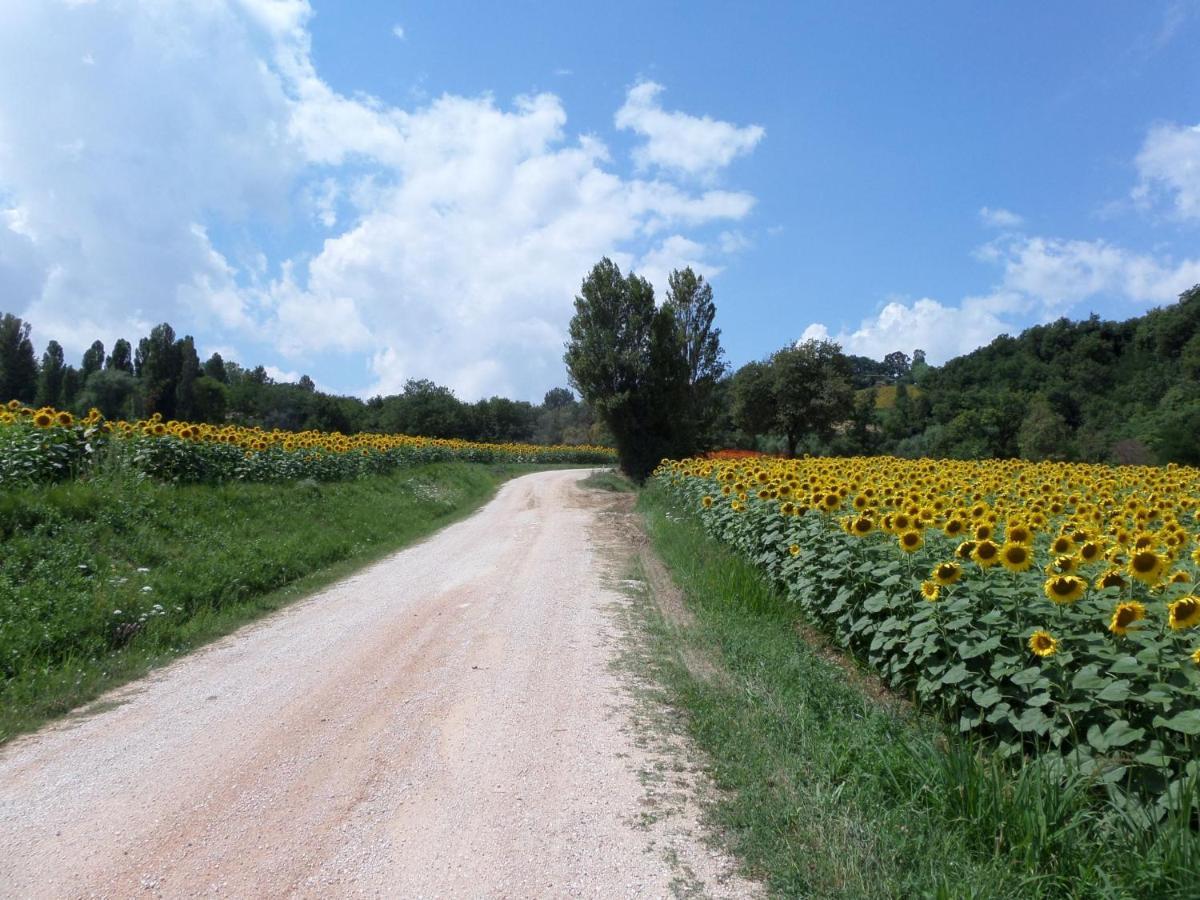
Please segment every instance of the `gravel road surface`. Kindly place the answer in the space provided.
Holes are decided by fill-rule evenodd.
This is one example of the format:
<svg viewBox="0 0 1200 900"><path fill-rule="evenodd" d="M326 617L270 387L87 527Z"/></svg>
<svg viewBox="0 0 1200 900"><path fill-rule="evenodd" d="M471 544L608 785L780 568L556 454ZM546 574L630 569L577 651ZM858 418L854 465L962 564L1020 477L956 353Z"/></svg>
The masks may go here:
<svg viewBox="0 0 1200 900"><path fill-rule="evenodd" d="M579 488L580 471L553 471L514 479L477 515L102 699L89 715L77 715L0 749L0 897L597 897L742 896L756 891L733 875L733 863L703 842L693 802L663 803L652 774L665 769L638 719L628 678L612 666L628 636L612 534L604 534L602 494ZM689 796L697 779L685 760L666 769Z"/></svg>

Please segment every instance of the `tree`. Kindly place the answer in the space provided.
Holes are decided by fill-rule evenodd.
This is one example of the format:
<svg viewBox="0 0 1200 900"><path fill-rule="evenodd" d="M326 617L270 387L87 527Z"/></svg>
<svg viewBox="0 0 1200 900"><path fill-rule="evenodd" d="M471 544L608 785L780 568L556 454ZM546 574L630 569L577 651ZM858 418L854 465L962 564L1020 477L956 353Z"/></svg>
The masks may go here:
<svg viewBox="0 0 1200 900"><path fill-rule="evenodd" d="M387 432L446 438L460 438L466 436L470 428L468 407L459 400L449 388L438 385L427 379L408 379L402 395L385 398L378 419L381 429Z"/></svg>
<svg viewBox="0 0 1200 900"><path fill-rule="evenodd" d="M769 433L775 425L776 417L774 382L769 363L754 361L743 366L734 374L730 388L732 421L735 427L751 439Z"/></svg>
<svg viewBox="0 0 1200 900"><path fill-rule="evenodd" d="M1042 460L1046 459L1061 460L1067 458L1067 447L1071 437L1071 432L1064 418L1055 410L1044 396L1035 395L1030 403L1017 435L1018 448L1022 458L1033 460Z"/></svg>
<svg viewBox="0 0 1200 900"><path fill-rule="evenodd" d="M912 362L905 352L897 350L885 355L883 362L887 376L893 381L901 381L910 375L912 367Z"/></svg>
<svg viewBox="0 0 1200 900"><path fill-rule="evenodd" d="M191 336L186 336L175 344L175 352L178 368L178 373L175 388L175 415L182 420L197 420L201 418L198 413L195 395L195 385L201 374L200 362Z"/></svg>
<svg viewBox="0 0 1200 900"><path fill-rule="evenodd" d="M203 370L206 376L222 384L226 385L229 383L229 379L225 364L221 356L218 352L214 352L204 364Z"/></svg>
<svg viewBox="0 0 1200 900"><path fill-rule="evenodd" d="M111 367L93 374L84 385L79 401L79 406L84 409L97 408L108 419L134 418L134 403L138 386L135 377L125 370Z"/></svg>
<svg viewBox="0 0 1200 900"><path fill-rule="evenodd" d="M83 384L81 373L74 366L66 365L63 371L61 399L63 409L70 409L75 404Z"/></svg>
<svg viewBox="0 0 1200 900"><path fill-rule="evenodd" d="M81 382L85 383L92 375L102 369L105 358L105 351L104 344L96 339L83 355L80 373Z"/></svg>
<svg viewBox="0 0 1200 900"><path fill-rule="evenodd" d="M173 330L169 324L163 323L154 327L148 337L140 340L135 358L135 369L142 385L145 413L148 417L158 412L167 420L175 417L176 394L181 366L180 354Z"/></svg>
<svg viewBox="0 0 1200 900"><path fill-rule="evenodd" d="M42 359L39 375L36 402L39 406L61 407L63 403L64 351L57 341L50 340Z"/></svg>
<svg viewBox="0 0 1200 900"><path fill-rule="evenodd" d="M118 339L115 343L112 351L105 363L105 370L114 370L134 375L134 366L132 356L132 347L126 339Z"/></svg>
<svg viewBox="0 0 1200 900"><path fill-rule="evenodd" d="M38 370L34 349L30 337L30 325L14 315L5 313L0 320L0 403L15 399L27 404L34 402L37 390Z"/></svg>
<svg viewBox="0 0 1200 900"><path fill-rule="evenodd" d="M851 384L851 370L848 361L835 342L810 340L796 346L785 348L775 353L770 360L776 410L776 425L785 437L788 457L794 456L798 442L805 435L812 434L826 441L832 436L834 425L850 418L854 396Z"/></svg>
<svg viewBox="0 0 1200 900"><path fill-rule="evenodd" d="M669 273L666 303L675 318L687 372L688 394L687 408L678 412L686 418L686 424L690 431L689 442L697 446L709 444L719 411L715 401L717 383L725 372L719 329L714 327L715 309L711 285L688 268Z"/></svg>
<svg viewBox="0 0 1200 900"><path fill-rule="evenodd" d="M651 283L634 274L624 277L612 261L604 257L583 281L569 328L570 337L564 357L572 385L596 412L613 436L622 470L637 481L643 481L663 457L689 453L687 422L681 423L678 411L686 408L689 395L689 368L682 337L671 303L656 310Z"/></svg>

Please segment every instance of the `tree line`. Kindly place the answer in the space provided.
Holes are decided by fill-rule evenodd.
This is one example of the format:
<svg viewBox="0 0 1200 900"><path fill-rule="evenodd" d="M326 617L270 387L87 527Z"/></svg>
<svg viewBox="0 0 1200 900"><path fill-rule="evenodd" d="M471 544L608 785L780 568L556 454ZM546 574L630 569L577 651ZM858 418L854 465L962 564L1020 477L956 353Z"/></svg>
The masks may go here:
<svg viewBox="0 0 1200 900"><path fill-rule="evenodd" d="M893 351L880 360L846 354L831 341L795 342L731 372L722 355L711 287L689 269L672 273L664 302L655 304L653 286L636 274L625 275L606 257L583 280L564 358L573 385L611 433L626 472L641 480L665 457L680 457L717 448L742 448L787 455L892 455L952 458L1013 458L1131 463L1200 462L1200 285L1180 295L1179 302L1124 322L1061 320L1008 336L938 367L928 364L923 350Z"/></svg>
<svg viewBox="0 0 1200 900"><path fill-rule="evenodd" d="M554 388L537 404L494 397L468 404L431 380L411 379L400 394L363 399L321 393L306 375L295 383L276 383L261 366L249 369L214 354L201 363L191 336L178 337L168 323L160 324L134 346L121 339L109 350L96 340L73 366L54 340L37 359L27 323L9 313L0 317L0 397L83 412L94 406L110 418L140 418L157 412L171 418L296 430L402 433L477 440L546 443L608 443L617 447L625 472L642 479L663 459L723 448L744 448L785 455L873 455L1200 464L1200 285L1183 293L1178 302L1123 322L1063 319L1005 336L939 367L927 364L923 350L893 351L880 360L847 354L833 341L794 342L734 370L724 360L711 285L689 268L672 272L661 304L646 278L622 272L606 257L582 281L564 357L572 388Z"/></svg>
<svg viewBox="0 0 1200 900"><path fill-rule="evenodd" d="M61 344L51 339L39 361L30 338L30 325L9 312L0 317L0 403L11 398L38 407L47 406L82 413L94 407L111 419L140 419L157 413L166 419L259 426L268 429L398 433L482 441L557 444L595 443L604 440L591 409L564 387L549 390L540 405L496 396L470 403L458 399L450 389L426 379L410 379L400 394L362 399L323 393L306 374L295 383L274 381L261 365L248 369L215 353L201 362L192 336L179 337L168 323L159 324L135 346L121 338L109 350L97 340L84 352L78 366L67 362Z"/></svg>

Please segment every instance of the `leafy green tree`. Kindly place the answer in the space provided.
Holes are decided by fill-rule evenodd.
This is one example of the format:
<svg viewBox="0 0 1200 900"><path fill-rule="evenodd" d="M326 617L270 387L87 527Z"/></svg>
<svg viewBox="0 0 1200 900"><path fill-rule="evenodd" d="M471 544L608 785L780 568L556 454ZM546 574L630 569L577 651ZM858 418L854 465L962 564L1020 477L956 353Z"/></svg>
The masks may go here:
<svg viewBox="0 0 1200 900"><path fill-rule="evenodd" d="M739 368L732 377L730 388L731 417L734 426L753 442L754 438L768 433L774 429L776 422L774 383L770 364L760 361L753 361Z"/></svg>
<svg viewBox="0 0 1200 900"><path fill-rule="evenodd" d="M195 420L210 423L222 423L225 419L228 403L228 389L226 385L203 373L193 381L191 393L192 414Z"/></svg>
<svg viewBox="0 0 1200 900"><path fill-rule="evenodd" d="M62 347L56 340L50 340L43 355L39 373L36 405L58 407L63 406L64 354Z"/></svg>
<svg viewBox="0 0 1200 900"><path fill-rule="evenodd" d="M720 340L720 331L714 324L716 310L711 285L689 268L669 273L666 303L675 319L687 368L688 388L688 405L677 413L686 417L686 424L691 432L687 440L698 447L712 446L714 430L720 411L717 402L717 385L726 370Z"/></svg>
<svg viewBox="0 0 1200 900"><path fill-rule="evenodd" d="M446 438L460 438L468 436L470 429L470 414L468 406L461 402L448 387L440 386L427 379L408 379L401 395L384 399L379 415L380 428L387 432Z"/></svg>
<svg viewBox="0 0 1200 900"><path fill-rule="evenodd" d="M776 424L786 441L787 455L793 457L800 440L808 434L826 442L832 437L835 425L849 418L854 399L849 362L835 342L810 340L795 346L777 351L770 360L776 411Z"/></svg>
<svg viewBox="0 0 1200 900"><path fill-rule="evenodd" d="M105 350L103 342L96 340L83 355L80 373L81 380L84 384L92 375L102 369L105 359Z"/></svg>
<svg viewBox="0 0 1200 900"><path fill-rule="evenodd" d="M178 374L175 387L175 414L177 418L187 421L203 420L199 413L195 396L195 386L201 375L200 363L192 336L186 336L176 343L175 351L178 362Z"/></svg>
<svg viewBox="0 0 1200 900"><path fill-rule="evenodd" d="M1039 394L1032 398L1017 435L1018 448L1021 457L1030 460L1063 460L1069 457L1069 445L1071 441L1071 431L1065 419L1055 410L1046 397Z"/></svg>
<svg viewBox="0 0 1200 900"><path fill-rule="evenodd" d="M219 352L214 352L204 364L204 374L208 377L222 384L228 385L229 379L224 362Z"/></svg>
<svg viewBox="0 0 1200 900"><path fill-rule="evenodd" d="M140 341L135 358L135 370L142 387L144 411L147 416L159 413L166 419L175 419L176 395L181 366L180 354L174 331L167 322L152 328L150 335Z"/></svg>
<svg viewBox="0 0 1200 900"><path fill-rule="evenodd" d="M689 453L689 423L678 414L687 408L689 393L689 369L681 332L670 303L657 310L651 283L634 274L624 277L615 263L604 257L583 281L569 328L570 337L564 357L572 385L595 411L613 436L622 469L635 480L643 481L662 458Z"/></svg>
<svg viewBox="0 0 1200 900"><path fill-rule="evenodd" d="M82 390L78 405L83 409L97 408L107 419L128 419L136 416L135 403L138 387L135 377L129 372L115 368L107 368L89 377Z"/></svg>
<svg viewBox="0 0 1200 900"><path fill-rule="evenodd" d="M35 402L38 379L38 368L34 349L30 337L30 325L14 315L6 313L0 319L0 402L16 399L26 404Z"/></svg>
<svg viewBox="0 0 1200 900"><path fill-rule="evenodd" d="M113 370L134 374L133 352L129 341L119 338L115 343L112 351L105 363L105 370Z"/></svg>
<svg viewBox="0 0 1200 900"><path fill-rule="evenodd" d="M61 401L63 408L70 409L74 407L82 386L82 375L74 366L66 365L63 371Z"/></svg>

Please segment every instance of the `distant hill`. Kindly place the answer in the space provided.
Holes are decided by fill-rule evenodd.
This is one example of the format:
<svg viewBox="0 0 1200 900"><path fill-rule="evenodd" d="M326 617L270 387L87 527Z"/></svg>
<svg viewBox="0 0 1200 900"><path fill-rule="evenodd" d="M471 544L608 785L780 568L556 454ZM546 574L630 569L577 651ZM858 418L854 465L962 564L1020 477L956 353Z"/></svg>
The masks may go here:
<svg viewBox="0 0 1200 900"><path fill-rule="evenodd" d="M1000 336L988 345L937 367L927 367L916 379L918 390L908 389L908 401L897 406L893 386L890 408L876 400L893 447L883 448L903 453L961 457L1016 457L1128 462L1165 462L1200 463L1200 285L1182 294L1179 302L1123 322L1104 321L1095 316L1082 321L1061 320L1026 330L1016 337Z"/></svg>

